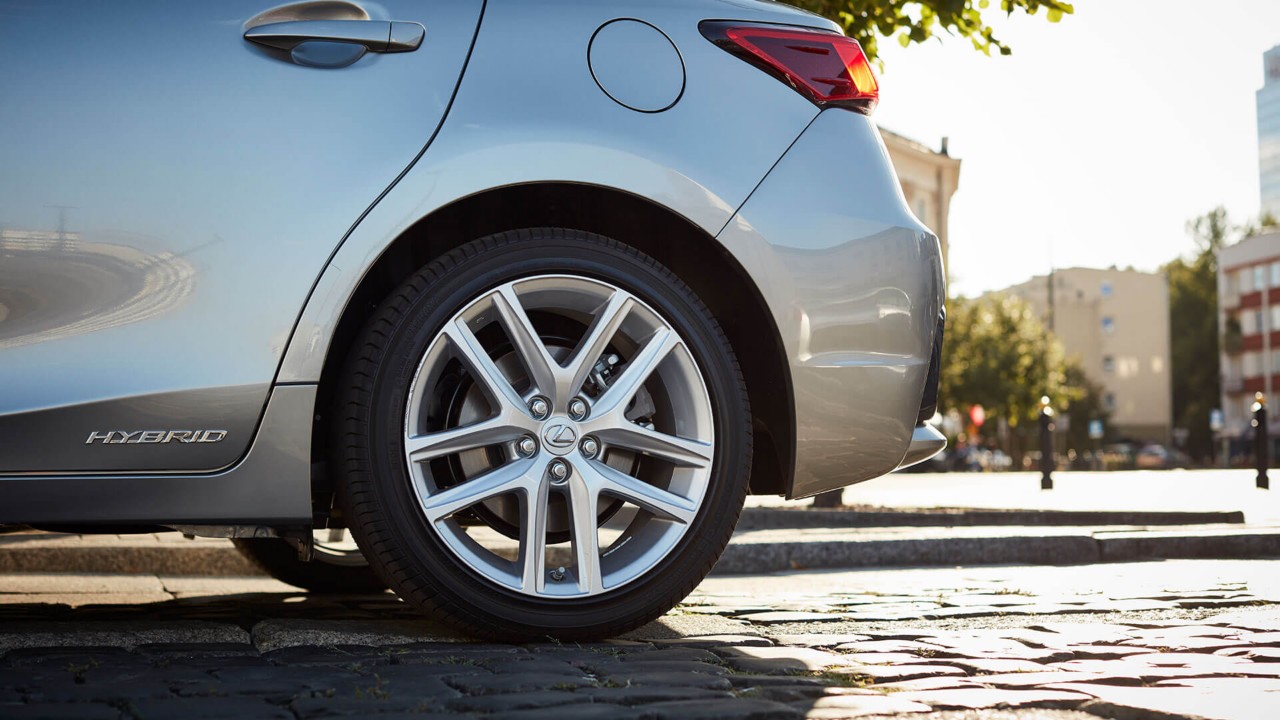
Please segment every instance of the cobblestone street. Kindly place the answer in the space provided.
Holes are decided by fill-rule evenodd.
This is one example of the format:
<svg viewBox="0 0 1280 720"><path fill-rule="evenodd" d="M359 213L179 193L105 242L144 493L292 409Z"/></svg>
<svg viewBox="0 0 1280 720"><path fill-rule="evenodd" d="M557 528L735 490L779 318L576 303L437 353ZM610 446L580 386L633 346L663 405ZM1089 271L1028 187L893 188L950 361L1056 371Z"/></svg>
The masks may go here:
<svg viewBox="0 0 1280 720"><path fill-rule="evenodd" d="M520 646L469 642L416 617L391 595L332 598L300 594L272 580L18 574L0 576L0 718L141 718L378 716L536 718L838 718L871 716L1113 718L1276 718L1280 704L1280 561L1167 561L1079 566L805 572L710 578L676 611L625 638L593 645L546 643Z"/></svg>

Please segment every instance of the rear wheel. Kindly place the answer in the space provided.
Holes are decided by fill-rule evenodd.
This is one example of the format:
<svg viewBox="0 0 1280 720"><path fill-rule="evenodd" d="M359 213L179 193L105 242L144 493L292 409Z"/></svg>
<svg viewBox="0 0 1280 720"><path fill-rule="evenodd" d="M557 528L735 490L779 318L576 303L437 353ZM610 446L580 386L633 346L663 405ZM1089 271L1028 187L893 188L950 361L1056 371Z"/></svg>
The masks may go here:
<svg viewBox="0 0 1280 720"><path fill-rule="evenodd" d="M348 531L340 529L314 530L312 560L308 562L301 561L295 546L284 540L276 538L237 539L233 541L239 550L273 577L293 586L320 593L350 593L355 594L384 592L387 586L370 567L363 554Z"/></svg>
<svg viewBox="0 0 1280 720"><path fill-rule="evenodd" d="M570 230L536 229L492 236L469 244L429 264L388 298L369 322L347 365L334 446L344 513L374 569L406 600L475 634L511 640L547 636L583 639L621 633L659 616L685 596L708 572L728 541L745 497L749 473L750 427L745 389L732 350L714 318L689 287L657 262L616 241Z"/></svg>

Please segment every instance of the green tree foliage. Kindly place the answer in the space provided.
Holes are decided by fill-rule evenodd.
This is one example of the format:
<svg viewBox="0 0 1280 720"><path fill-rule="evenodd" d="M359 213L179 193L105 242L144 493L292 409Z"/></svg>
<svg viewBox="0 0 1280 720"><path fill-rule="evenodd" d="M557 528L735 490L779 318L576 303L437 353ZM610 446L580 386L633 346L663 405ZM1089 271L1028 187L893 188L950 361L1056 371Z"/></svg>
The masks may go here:
<svg viewBox="0 0 1280 720"><path fill-rule="evenodd" d="M1034 308L1019 298L995 293L975 299L958 298L949 301L946 342L941 376L940 399L945 408L958 410L965 416L972 405L982 405L988 418L982 433L990 439L999 419L1005 419L1011 430L1006 449L1018 463L1024 450L1035 446L1041 397L1047 396L1055 409L1071 418L1064 449L1087 450L1095 445L1088 437L1089 420L1109 421L1109 413L1105 410L1101 386L1087 378L1078 359L1065 356L1062 347L1044 325Z"/></svg>
<svg viewBox="0 0 1280 720"><path fill-rule="evenodd" d="M1165 265L1163 270L1168 279L1171 322L1171 367L1174 426L1189 430L1185 451L1194 459L1202 462L1212 454L1213 438L1209 423L1209 412L1220 405L1220 377L1217 282L1217 251L1227 243L1233 230L1225 209L1220 207L1187 223L1187 230L1196 240L1196 253L1190 258L1179 258Z"/></svg>
<svg viewBox="0 0 1280 720"><path fill-rule="evenodd" d="M878 38L895 38L903 47L926 41L941 32L970 40L975 49L988 55L994 50L1002 55L1009 55L1012 49L997 38L986 21L991 13L1001 12L1008 16L1020 12L1033 16L1043 9L1049 22L1058 22L1064 15L1074 13L1072 4L1057 0L914 0L786 0L791 4L829 18L841 24L848 35L858 40L870 58L878 57Z"/></svg>
<svg viewBox="0 0 1280 720"><path fill-rule="evenodd" d="M1038 416L1040 397L1048 395L1056 407L1063 407L1071 397L1066 386L1066 367L1061 346L1050 335L1033 309L1025 302L1012 296L988 295L975 299L956 298L948 303L947 335L941 377L940 397L946 406L965 411L975 403L984 407L990 422L1002 417L1014 428L1029 424Z"/></svg>

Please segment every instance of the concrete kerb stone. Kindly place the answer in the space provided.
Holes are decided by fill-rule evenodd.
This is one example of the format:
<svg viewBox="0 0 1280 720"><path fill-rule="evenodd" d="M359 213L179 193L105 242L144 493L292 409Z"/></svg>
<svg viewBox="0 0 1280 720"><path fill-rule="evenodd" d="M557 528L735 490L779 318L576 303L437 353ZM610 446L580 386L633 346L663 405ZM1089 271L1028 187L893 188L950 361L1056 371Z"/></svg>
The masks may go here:
<svg viewBox="0 0 1280 720"><path fill-rule="evenodd" d="M0 545L0 573L105 573L167 575L251 576L265 574L260 568L240 553L230 542L158 542L149 544L127 541L118 541L112 536L88 539L83 542L47 543L34 538L46 537L37 535L26 541L16 541L12 538Z"/></svg>
<svg viewBox="0 0 1280 720"><path fill-rule="evenodd" d="M897 510L846 508L841 509L748 507L743 510L737 526L738 531L802 528L984 526L1168 526L1216 524L1244 524L1244 511L1185 512L1181 511L1077 511L1055 510L995 510L960 508L909 509Z"/></svg>
<svg viewBox="0 0 1280 720"><path fill-rule="evenodd" d="M234 644L248 646L251 642L250 634L235 624L200 621L174 621L24 622L0 622L0 656L11 650L27 648L70 647L113 647L131 650L140 646L160 644Z"/></svg>
<svg viewBox="0 0 1280 720"><path fill-rule="evenodd" d="M258 622L252 627L252 641L259 651L266 652L293 647L333 647L341 645L402 645L427 642L438 643L466 643L469 639L452 629L429 620L343 620L271 619Z"/></svg>
<svg viewBox="0 0 1280 720"><path fill-rule="evenodd" d="M1280 557L1280 528L1258 528L1231 532L1208 533L1191 530L1177 533L1146 532L1142 533L1131 532L1099 533L1095 536L1099 544L1099 559L1103 561L1126 561L1150 558L1171 559L1206 559Z"/></svg>
<svg viewBox="0 0 1280 720"><path fill-rule="evenodd" d="M1228 526L1111 530L1095 527L1048 528L1044 526L974 528L967 525L964 532L948 533L937 527L860 532L855 526L796 529L794 536L787 529L753 530L749 525L736 534L714 570L719 574L749 574L799 569L1006 564L1075 564L1143 559L1208 558L1222 559L1280 557L1280 528ZM212 540L143 542L132 539L32 535L20 540L10 537L0 543L0 573L128 573L167 576L262 576L262 570L239 553L230 542ZM796 514L800 511L777 510L781 513Z"/></svg>
<svg viewBox="0 0 1280 720"><path fill-rule="evenodd" d="M798 569L876 567L931 565L964 565L1001 563L1024 564L1074 564L1096 562L1100 557L1099 545L1090 535L945 538L876 540L858 540L855 535L847 540L798 542L730 543L714 570L718 573L756 573Z"/></svg>

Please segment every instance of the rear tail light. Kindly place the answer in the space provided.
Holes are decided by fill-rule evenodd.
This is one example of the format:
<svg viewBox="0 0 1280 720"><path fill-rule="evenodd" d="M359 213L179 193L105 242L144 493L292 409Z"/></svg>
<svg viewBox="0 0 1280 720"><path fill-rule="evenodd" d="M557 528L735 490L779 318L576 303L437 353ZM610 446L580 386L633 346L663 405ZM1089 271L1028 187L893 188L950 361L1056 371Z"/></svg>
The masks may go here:
<svg viewBox="0 0 1280 720"><path fill-rule="evenodd" d="M878 85L865 54L857 41L833 32L804 28L710 21L700 24L703 35L724 49L774 75L821 107L835 106L853 109L864 114L870 114L878 102Z"/></svg>

